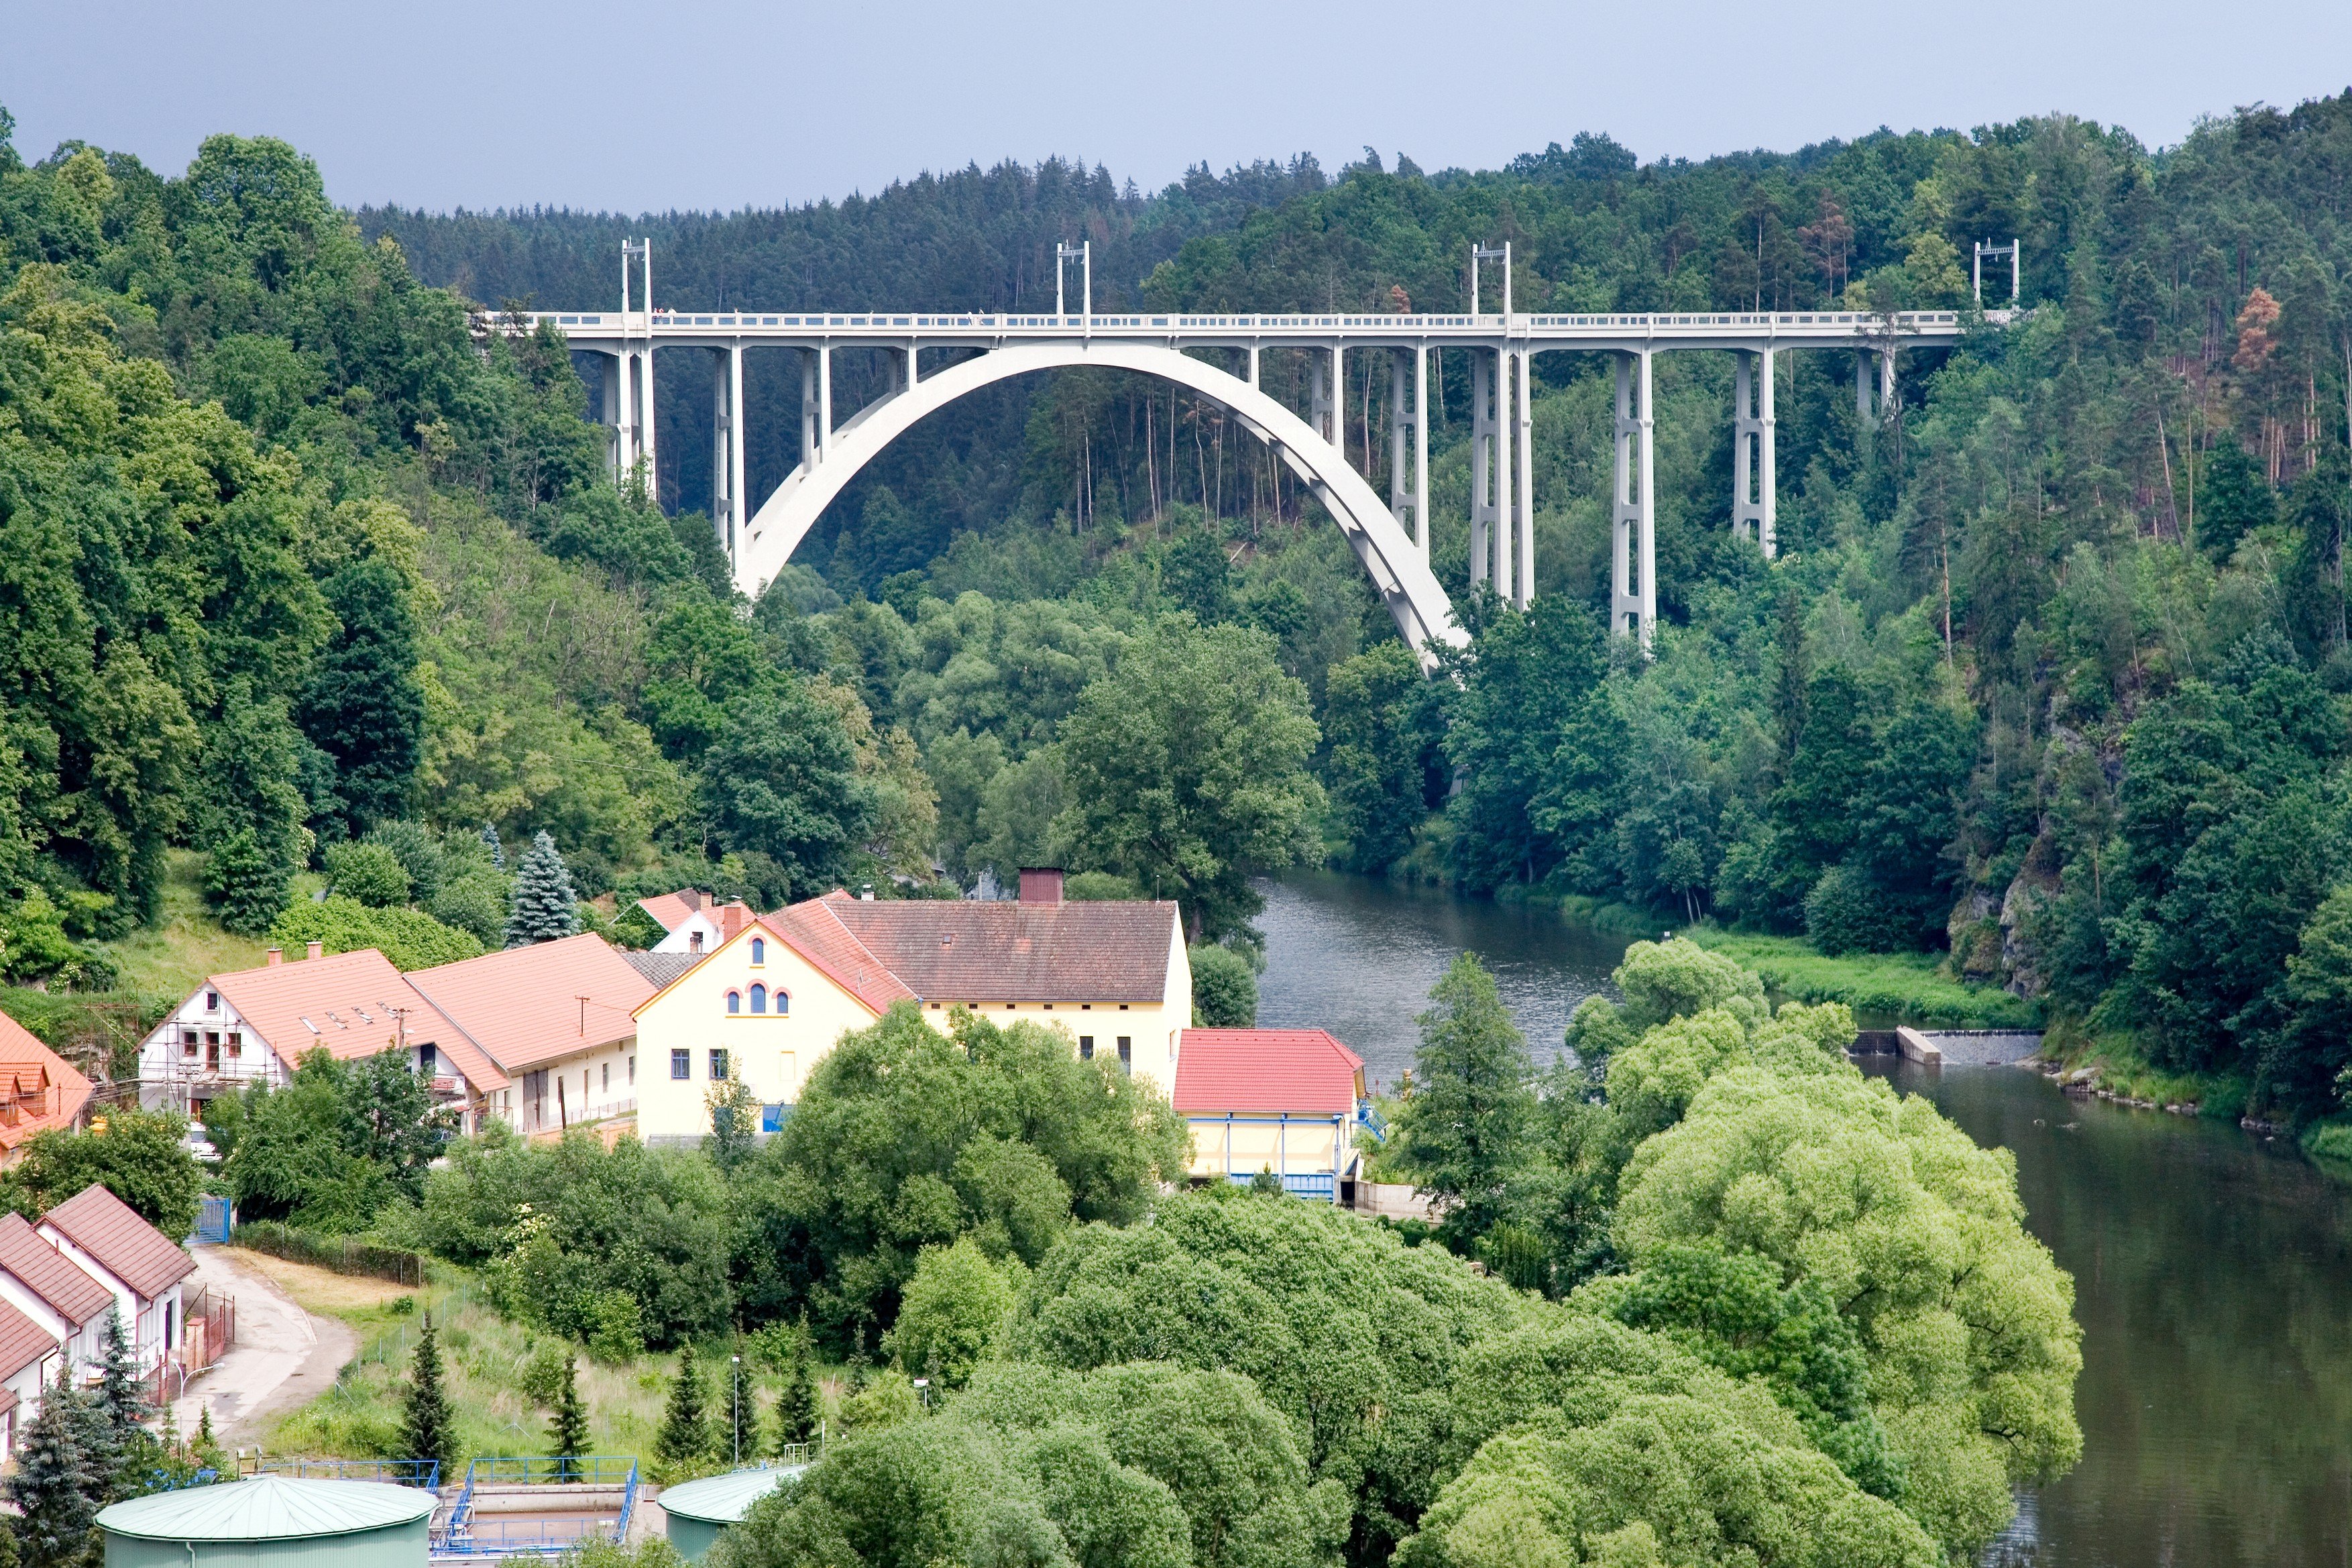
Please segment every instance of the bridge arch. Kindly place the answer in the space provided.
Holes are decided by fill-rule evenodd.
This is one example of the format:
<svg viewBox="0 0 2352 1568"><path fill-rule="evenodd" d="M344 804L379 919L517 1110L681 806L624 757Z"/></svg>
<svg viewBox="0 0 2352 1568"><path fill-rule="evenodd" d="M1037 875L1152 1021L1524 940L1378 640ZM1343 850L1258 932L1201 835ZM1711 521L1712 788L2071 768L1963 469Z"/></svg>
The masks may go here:
<svg viewBox="0 0 2352 1568"><path fill-rule="evenodd" d="M1434 663L1428 643L1462 647L1469 640L1424 558L1368 481L1304 420L1255 385L1175 349L1134 342L1076 341L1002 346L932 374L868 405L832 432L820 462L803 461L767 500L744 527L735 552L736 585L753 598L772 580L824 510L863 467L917 422L972 392L1003 379L1044 370L1088 366L1129 370L1182 385L1224 407L1252 434L1270 445L1332 515L1388 607L1404 640L1425 667Z"/></svg>

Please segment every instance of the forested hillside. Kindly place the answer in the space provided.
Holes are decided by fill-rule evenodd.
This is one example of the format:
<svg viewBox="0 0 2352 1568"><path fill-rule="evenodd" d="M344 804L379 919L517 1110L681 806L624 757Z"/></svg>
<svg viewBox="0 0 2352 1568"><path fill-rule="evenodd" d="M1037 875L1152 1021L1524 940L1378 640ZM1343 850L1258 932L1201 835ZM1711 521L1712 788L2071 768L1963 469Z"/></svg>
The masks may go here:
<svg viewBox="0 0 2352 1568"><path fill-rule="evenodd" d="M1248 944L1246 868L1303 858L1802 932L1825 950L1909 946L2134 1042L2158 1066L2241 1079L2255 1106L2301 1119L2334 1110L2352 1009L2343 549L2352 400L2352 96L2211 121L2170 151L2065 117L1648 166L1596 135L1475 174L1368 156L1330 179L1307 161L1192 177L1150 196L1077 166L976 168L796 211L650 217L334 212L290 149L218 138L182 178L77 145L0 174L0 526L6 528L15 921L57 938L7 944L16 973L143 919L164 847L237 846L266 879L401 818L441 833L551 831L586 893L689 877L775 898L848 877L914 891L1051 855L1119 886L1184 897L1201 937ZM1336 533L1218 411L1132 377L1076 373L1003 384L928 422L853 486L761 605L732 604L705 521L709 400L691 355L665 356L659 511L601 482L588 399L552 339L475 351L460 300L607 306L624 233L654 237L656 300L679 307L1027 306L1051 291L1055 242L1091 237L1098 304L1450 309L1470 243L1511 241L1521 310L1965 306L1971 240L2019 237L2028 317L1903 361L1901 405L1884 423L1857 417L1845 356L1784 355L1779 410L1781 559L1769 564L1729 535L1728 358L1659 360L1660 641L1648 663L1605 638L1608 366L1558 353L1537 361L1538 608L1527 616L1462 600L1478 637L1450 680L1421 681ZM1457 597L1465 582L1467 365L1446 355L1433 454L1435 562ZM782 356L752 356L754 493L798 460L797 377ZM1350 449L1381 483L1384 384L1350 391ZM1271 355L1267 385L1303 400L1303 364ZM1158 805L1133 793L1141 757L1174 778ZM845 407L882 384L853 363L839 384Z"/></svg>

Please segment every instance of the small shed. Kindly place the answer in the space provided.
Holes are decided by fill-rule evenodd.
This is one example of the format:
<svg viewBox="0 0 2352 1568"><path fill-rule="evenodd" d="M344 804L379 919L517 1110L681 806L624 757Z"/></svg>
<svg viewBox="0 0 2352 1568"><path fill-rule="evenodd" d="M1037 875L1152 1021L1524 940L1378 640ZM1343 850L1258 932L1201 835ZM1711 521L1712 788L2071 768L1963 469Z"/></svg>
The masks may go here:
<svg viewBox="0 0 2352 1568"><path fill-rule="evenodd" d="M429 1520L436 1502L432 1492L388 1483L265 1476L155 1494L115 1504L99 1512L97 1522L104 1531L106 1568L427 1568Z"/></svg>
<svg viewBox="0 0 2352 1568"><path fill-rule="evenodd" d="M667 1515L667 1538L689 1563L700 1560L727 1529L740 1521L751 1507L789 1478L799 1475L805 1466L746 1468L683 1483L663 1490L656 1500Z"/></svg>

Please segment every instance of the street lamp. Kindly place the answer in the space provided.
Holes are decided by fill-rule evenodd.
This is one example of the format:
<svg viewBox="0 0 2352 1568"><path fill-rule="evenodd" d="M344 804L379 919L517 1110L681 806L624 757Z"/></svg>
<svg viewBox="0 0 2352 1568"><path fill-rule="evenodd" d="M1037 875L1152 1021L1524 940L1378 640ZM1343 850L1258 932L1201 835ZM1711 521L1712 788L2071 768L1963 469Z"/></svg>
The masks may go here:
<svg viewBox="0 0 2352 1568"><path fill-rule="evenodd" d="M730 1420L734 1464L740 1468L742 1426L740 1379L741 1356L738 1353L730 1357L732 1366L733 1401L730 1410Z"/></svg>

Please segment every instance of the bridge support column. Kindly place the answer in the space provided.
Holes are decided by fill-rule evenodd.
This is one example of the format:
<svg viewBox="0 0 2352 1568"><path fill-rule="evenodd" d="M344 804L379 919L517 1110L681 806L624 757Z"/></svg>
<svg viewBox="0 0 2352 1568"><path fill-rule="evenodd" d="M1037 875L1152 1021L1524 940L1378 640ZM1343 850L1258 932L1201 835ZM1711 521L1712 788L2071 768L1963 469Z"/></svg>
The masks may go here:
<svg viewBox="0 0 2352 1568"><path fill-rule="evenodd" d="M1429 552L1428 417L1429 349L1423 345L1413 350L1414 372L1413 541L1425 565Z"/></svg>
<svg viewBox="0 0 2352 1568"><path fill-rule="evenodd" d="M1775 365L1773 353L1768 348L1761 351L1739 351L1737 357L1734 407L1736 439L1735 487L1733 518L1735 530L1743 539L1752 539L1769 560L1776 555Z"/></svg>
<svg viewBox="0 0 2352 1568"><path fill-rule="evenodd" d="M1514 603L1524 611L1533 599L1533 532L1531 352L1523 348L1508 355L1516 364L1517 449L1516 545L1517 558L1512 582L1515 589Z"/></svg>
<svg viewBox="0 0 2352 1568"><path fill-rule="evenodd" d="M1612 632L1637 637L1645 653L1651 645L1655 611L1654 553L1653 354L1644 349L1617 355L1612 566Z"/></svg>
<svg viewBox="0 0 2352 1568"><path fill-rule="evenodd" d="M1858 421L1867 425L1872 416L1870 384L1869 351L1857 348L1854 353L1855 415Z"/></svg>
<svg viewBox="0 0 2352 1568"><path fill-rule="evenodd" d="M1260 347L1254 342L1247 350L1247 383L1254 389L1261 386L1260 363Z"/></svg>
<svg viewBox="0 0 2352 1568"><path fill-rule="evenodd" d="M1493 351L1492 385L1494 389L1494 526L1492 531L1492 583L1497 597L1516 603L1514 582L1515 479L1512 452L1516 415L1513 405L1514 353L1505 346Z"/></svg>
<svg viewBox="0 0 2352 1568"><path fill-rule="evenodd" d="M1310 407L1309 424L1317 435L1328 442L1330 438L1332 399L1327 382L1327 367L1319 351L1310 351L1309 378Z"/></svg>
<svg viewBox="0 0 2352 1568"><path fill-rule="evenodd" d="M1470 486L1471 531L1468 568L1473 589L1490 579L1491 537L1495 518L1492 492L1495 461L1494 380L1490 363L1484 350L1470 350L1472 434Z"/></svg>
<svg viewBox="0 0 2352 1568"><path fill-rule="evenodd" d="M733 405L730 396L730 360L734 356L726 350L713 354L713 423L711 520L719 546L731 556L734 543L735 521L730 482L732 478L730 458Z"/></svg>
<svg viewBox="0 0 2352 1568"><path fill-rule="evenodd" d="M913 390L919 381L919 346L910 342L903 352L903 380L899 390L905 392Z"/></svg>
<svg viewBox="0 0 2352 1568"><path fill-rule="evenodd" d="M602 416L609 434L608 462L615 487L625 480L631 462L626 437L627 422L622 398L625 359L619 353L599 354L602 370L600 381Z"/></svg>
<svg viewBox="0 0 2352 1568"><path fill-rule="evenodd" d="M831 456L835 422L833 416L833 395L830 358L832 350L829 344L814 350L816 387L815 456L819 462Z"/></svg>
<svg viewBox="0 0 2352 1568"><path fill-rule="evenodd" d="M635 458L643 463L647 494L658 504L654 379L654 350L650 341L636 354L637 428Z"/></svg>
<svg viewBox="0 0 2352 1568"><path fill-rule="evenodd" d="M1896 381L1896 349L1890 343L1880 351L1879 361L1878 405L1877 417L1881 424L1889 423L1895 416L1900 403Z"/></svg>

